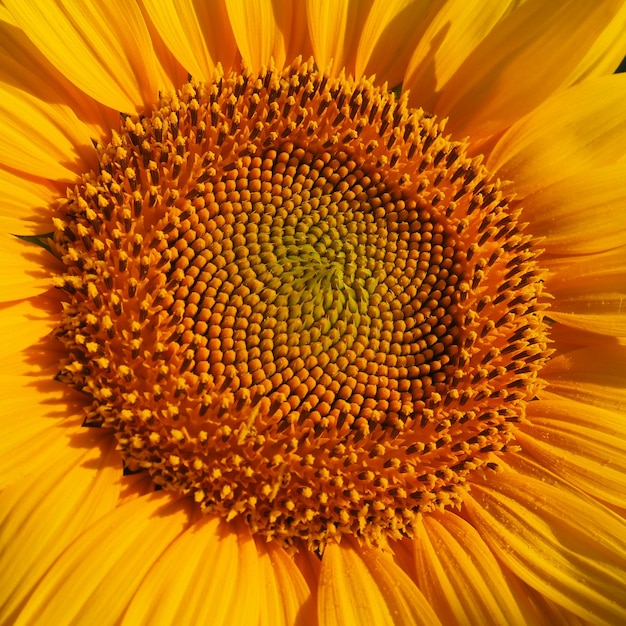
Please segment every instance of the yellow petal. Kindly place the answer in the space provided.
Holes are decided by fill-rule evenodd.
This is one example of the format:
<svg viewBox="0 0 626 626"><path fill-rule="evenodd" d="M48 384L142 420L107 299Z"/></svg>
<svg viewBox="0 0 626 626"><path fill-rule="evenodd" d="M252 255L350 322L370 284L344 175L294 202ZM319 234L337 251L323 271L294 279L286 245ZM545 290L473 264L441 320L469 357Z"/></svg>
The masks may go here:
<svg viewBox="0 0 626 626"><path fill-rule="evenodd" d="M308 550L303 544L294 556L294 560L299 570L304 577L309 587L315 596L318 587L319 575L321 564L320 560L316 554Z"/></svg>
<svg viewBox="0 0 626 626"><path fill-rule="evenodd" d="M91 140L89 128L80 121L71 109L64 105L49 104L4 83L0 88L0 164L9 168L51 180L74 181L79 174L97 166L97 156Z"/></svg>
<svg viewBox="0 0 626 626"><path fill-rule="evenodd" d="M406 66L402 88L411 90L409 99L412 104L431 112L437 111L437 103L444 87L478 45L510 9L511 0L497 0L486 3L468 2L464 0L451 0L438 6L435 3L428 20L423 20L428 27L422 32ZM422 2L422 8L429 8Z"/></svg>
<svg viewBox="0 0 626 626"><path fill-rule="evenodd" d="M547 390L573 400L614 411L626 412L626 356L622 347L617 345L575 350L551 359L542 370L541 374L548 384Z"/></svg>
<svg viewBox="0 0 626 626"><path fill-rule="evenodd" d="M417 583L443 624L522 624L526 621L503 572L486 542L470 524L451 511L440 514L425 515L419 527L414 542L416 561Z"/></svg>
<svg viewBox="0 0 626 626"><path fill-rule="evenodd" d="M155 101L159 88L170 86L160 84L156 58L147 27L135 0L108 0L104 2L83 2L79 0L45 0L36 3L17 0L7 0L4 4L8 8L16 22L33 42L58 70L80 89L98 101L118 111L132 113Z"/></svg>
<svg viewBox="0 0 626 626"><path fill-rule="evenodd" d="M52 306L49 298L44 296L8 303L0 303L0 328L2 328L3 338L0 347L0 359L17 352L37 342L53 330L58 319L58 308Z"/></svg>
<svg viewBox="0 0 626 626"><path fill-rule="evenodd" d="M575 329L600 333L615 337L626 337L626 321L624 311L626 300L624 293L597 293L590 297L564 302L561 306L569 310L565 311L551 310L550 317L554 320Z"/></svg>
<svg viewBox="0 0 626 626"><path fill-rule="evenodd" d="M277 3L270 0L257 0L250 2L243 0L225 0L227 11L233 31L244 65L253 71L258 71L264 66L269 66L272 59L278 68L282 68L286 60L286 43L285 38L290 35L280 28L277 19L281 8L283 13L281 20L284 20L283 26L291 22L291 3Z"/></svg>
<svg viewBox="0 0 626 626"><path fill-rule="evenodd" d="M536 590L568 610L593 623L617 624L626 621L626 595L624 591L626 556L626 521L579 491L558 480L554 475L531 462L511 455L512 466L472 483L471 497L464 499L463 508L471 522L505 566Z"/></svg>
<svg viewBox="0 0 626 626"><path fill-rule="evenodd" d="M4 423L0 426L0 430L5 438L0 445L0 450L3 454L0 464L2 471L0 475L0 490L18 482L30 473L38 471L43 467L49 467L57 463L67 455L67 450L70 443L83 434L82 418L61 416L46 428L40 416L33 417L29 415L20 420L15 417L13 425ZM16 403L7 402L8 406L11 410ZM21 406L27 406L28 402L24 402Z"/></svg>
<svg viewBox="0 0 626 626"><path fill-rule="evenodd" d="M275 0L274 5L277 8L275 13L279 29L285 32L286 50L286 58L287 64L300 55L303 59L309 59L313 54L309 33L306 2L292 2L292 0Z"/></svg>
<svg viewBox="0 0 626 626"><path fill-rule="evenodd" d="M626 111L623 104L626 100L626 74L610 76L584 82L554 95L526 117L518 122L500 139L487 160L487 167L502 179L513 181L511 189L519 198L523 198L558 181L578 175L585 176L588 170L613 164L626 154Z"/></svg>
<svg viewBox="0 0 626 626"><path fill-rule="evenodd" d="M325 0L307 0L307 12L311 42L316 63L320 70L329 71L332 75L336 75L345 67L348 74L355 74L356 54L360 34L372 4L371 0L363 2L356 2L349 0L334 0L329 2Z"/></svg>
<svg viewBox="0 0 626 626"><path fill-rule="evenodd" d="M124 615L122 624L130 626L144 624L168 626L174 624L210 624L214 626L237 624L257 624L259 617L259 601L263 591L259 579L258 557L254 542L247 527L242 524L225 524L215 517L205 516L183 533L168 547L142 582Z"/></svg>
<svg viewBox="0 0 626 626"><path fill-rule="evenodd" d="M12 219L21 223L11 226L3 223L2 230L9 233L27 235L42 234L51 231L51 206L59 195L52 185L42 180L36 180L26 174L19 175L0 168L0 192L2 199L0 206L0 218Z"/></svg>
<svg viewBox="0 0 626 626"><path fill-rule="evenodd" d="M0 83L10 85L46 102L62 104L72 109L80 120L89 127L95 136L102 136L112 128L119 126L119 113L101 104L81 91L59 72L39 49L28 39L23 31L15 24L5 7L0 7Z"/></svg>
<svg viewBox="0 0 626 626"><path fill-rule="evenodd" d="M0 623L12 623L16 612L38 580L64 549L77 535L115 507L119 492L119 480L122 474L121 460L115 449L115 439L107 433L93 429L83 429L92 431L90 445L77 455L71 450L53 464L29 475L0 494L0 528L2 559L0 571Z"/></svg>
<svg viewBox="0 0 626 626"><path fill-rule="evenodd" d="M603 31L567 80L566 84L571 85L594 76L612 75L618 67L624 56L624 34L626 30L626 2Z"/></svg>
<svg viewBox="0 0 626 626"><path fill-rule="evenodd" d="M0 359L0 381L4 375L10 375L32 377L32 389L39 389L38 385L53 381L59 370L58 364L61 358L67 356L60 342L53 338L46 337L41 340L18 352L9 353ZM55 383L57 389L70 389L65 385Z"/></svg>
<svg viewBox="0 0 626 626"><path fill-rule="evenodd" d="M566 255L577 255L599 252L623 245L626 241L626 213L623 209L626 205L626 163L618 163L607 166L591 169L584 173L559 181L523 199L523 219L529 222L528 228L531 233L543 239L541 245L549 254Z"/></svg>
<svg viewBox="0 0 626 626"><path fill-rule="evenodd" d="M318 626L316 611L315 598L304 577L294 560L277 543L258 540L257 545L261 577L266 582L261 592L261 611L260 626L291 626L296 623L300 626Z"/></svg>
<svg viewBox="0 0 626 626"><path fill-rule="evenodd" d="M546 598L544 594L536 590L517 579L516 581L520 591L528 601L532 608L532 612L530 617L526 623L535 626L590 626L589 622L573 614L562 607Z"/></svg>
<svg viewBox="0 0 626 626"><path fill-rule="evenodd" d="M555 396L545 400L545 391L541 400L528 404L528 422L521 425L517 438L524 451L529 453L543 466L594 497L626 509L626 424L622 414Z"/></svg>
<svg viewBox="0 0 626 626"><path fill-rule="evenodd" d="M416 574L415 551L414 541L407 537L400 540L393 540L389 541L389 547L393 554L394 561L401 567L403 571L407 573L412 580L417 580Z"/></svg>
<svg viewBox="0 0 626 626"><path fill-rule="evenodd" d="M82 623L103 626L118 624L126 607L146 574L165 550L188 527L189 507L181 501L176 502L171 494L161 491L131 501L102 517L74 540L54 563L39 583L15 622L15 626ZM185 570L177 564L179 573Z"/></svg>
<svg viewBox="0 0 626 626"><path fill-rule="evenodd" d="M576 328L613 336L626 337L626 245L602 253L569 257L561 257L544 261L544 265L551 272L546 281L546 287L554 298L549 314L552 319Z"/></svg>
<svg viewBox="0 0 626 626"><path fill-rule="evenodd" d="M573 330L572 327L565 324L558 323L552 325L550 329L550 340L553 342L551 347L555 349L555 354L552 358L557 358L557 355L565 354L583 348L588 348L592 347L597 350L608 350L610 354L615 348L616 343L622 342L622 345L626 345L626 338L621 339L584 330L577 328Z"/></svg>
<svg viewBox="0 0 626 626"><path fill-rule="evenodd" d="M190 0L181 0L174 3L165 3L159 0L141 0L161 37L172 53L194 78L203 81L211 80L216 63L220 62L227 71L234 66L238 57L238 52L224 1L220 0L213 2L194 2Z"/></svg>
<svg viewBox="0 0 626 626"><path fill-rule="evenodd" d="M375 548L364 546L351 546L345 539L340 545L332 544L327 546L323 555L318 600L320 626L343 626L349 624L375 624L379 626L435 626L440 623L435 613L419 590L406 574L393 560L391 556Z"/></svg>
<svg viewBox="0 0 626 626"><path fill-rule="evenodd" d="M426 17L433 2L418 0L403 0L392 2L385 0L375 0L365 22L359 41L356 58L355 73L357 77L375 74L379 82L387 82L392 87L401 83L409 60L418 43L422 40L424 30L427 24Z"/></svg>
<svg viewBox="0 0 626 626"><path fill-rule="evenodd" d="M86 429L82 428L82 398L62 384L52 379L58 367L54 366L48 374L15 373L4 364L13 362L13 357L2 360L3 365L0 377L0 390L3 400L2 412L0 416L0 489L14 482L43 465L50 464L67 452L68 447L75 449L77 437L83 437ZM27 348L26 353L33 352Z"/></svg>
<svg viewBox="0 0 626 626"><path fill-rule="evenodd" d="M2 266L2 272L0 276L0 302L8 302L23 299L40 294L49 288L51 283L51 272L47 267L52 256L48 251L39 246L22 240L5 232L0 232L0 262Z"/></svg>
<svg viewBox="0 0 626 626"><path fill-rule="evenodd" d="M121 478L120 493L117 506L121 506L131 501L144 496L154 490L154 484L150 476L147 472L141 472L133 474L125 475Z"/></svg>
<svg viewBox="0 0 626 626"><path fill-rule="evenodd" d="M542 0L526 0L494 27L466 59L444 87L435 111L438 115L451 117L447 128L460 136L469 135L475 137L487 136L502 130L537 106L560 87L582 60L587 51L602 33L622 6L624 0L599 0L591 4L572 0L549 2Z"/></svg>
<svg viewBox="0 0 626 626"><path fill-rule="evenodd" d="M159 94L163 91L170 92L178 88L188 81L189 73L187 69L183 67L177 58L172 53L159 34L155 26L149 17L142 3L144 0L134 0L138 3L151 40L152 46L154 53L155 74L156 84L160 85ZM156 96L152 94L151 99L147 101L150 108L154 105Z"/></svg>

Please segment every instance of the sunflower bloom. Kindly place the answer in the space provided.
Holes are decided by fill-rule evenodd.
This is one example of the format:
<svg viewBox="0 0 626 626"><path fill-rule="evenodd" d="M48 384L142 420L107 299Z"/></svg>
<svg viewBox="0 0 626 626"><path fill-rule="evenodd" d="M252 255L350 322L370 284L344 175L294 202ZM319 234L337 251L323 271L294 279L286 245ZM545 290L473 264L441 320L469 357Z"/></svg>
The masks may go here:
<svg viewBox="0 0 626 626"><path fill-rule="evenodd" d="M4 389L0 444L0 622L4 624L222 624L314 625L616 624L626 622L626 78L613 73L626 49L626 2L464 1L210 1L111 0L105 3L5 0L0 8L0 234L2 245L0 383Z"/></svg>

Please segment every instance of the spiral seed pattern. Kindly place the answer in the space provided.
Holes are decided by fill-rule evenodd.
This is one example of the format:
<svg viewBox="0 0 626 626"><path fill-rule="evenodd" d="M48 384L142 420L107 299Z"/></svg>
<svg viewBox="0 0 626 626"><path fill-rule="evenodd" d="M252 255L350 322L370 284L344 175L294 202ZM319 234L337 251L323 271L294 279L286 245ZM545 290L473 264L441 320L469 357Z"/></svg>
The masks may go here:
<svg viewBox="0 0 626 626"><path fill-rule="evenodd" d="M375 544L410 534L418 516L436 508L460 504L473 472L497 468L497 457L511 448L515 426L540 384L538 373L548 354L536 252L498 186L478 160L466 156L466 146L443 135L442 124L366 80L330 78L314 70L313 63L297 61L283 72L217 74L210 84L187 83L177 94L165 95L149 116L127 117L108 145L99 146L100 172L86 175L68 194L55 219L54 249L67 268L54 282L65 294L66 307L57 334L67 352L58 377L88 395L86 424L113 429L128 471L147 470L158 486L190 495L204 511L247 520L253 531L295 547L318 549L347 532Z"/></svg>

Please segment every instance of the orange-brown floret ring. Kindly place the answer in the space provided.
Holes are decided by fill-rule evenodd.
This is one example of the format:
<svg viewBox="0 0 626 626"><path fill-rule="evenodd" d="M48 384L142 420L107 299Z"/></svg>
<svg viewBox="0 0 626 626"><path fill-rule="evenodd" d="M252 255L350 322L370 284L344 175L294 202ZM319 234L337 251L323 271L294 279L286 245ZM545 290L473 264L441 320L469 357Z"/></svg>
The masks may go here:
<svg viewBox="0 0 626 626"><path fill-rule="evenodd" d="M176 95L165 96L149 117L128 117L109 145L100 148L100 169L71 190L55 222L55 249L67 268L55 281L66 293L67 306L57 335L68 350L59 377L90 396L87 423L113 429L129 470L147 469L159 486L191 494L204 510L245 518L253 531L290 545L301 539L313 549L348 532L375 544L411 533L418 514L461 502L469 473L488 466L510 445L515 425L539 385L537 374L546 357L546 331L539 302L541 281L531 241L479 160L467 157L465 145L442 135L442 124L365 79L329 78L298 61L282 72L216 74L212 84L187 83Z"/></svg>

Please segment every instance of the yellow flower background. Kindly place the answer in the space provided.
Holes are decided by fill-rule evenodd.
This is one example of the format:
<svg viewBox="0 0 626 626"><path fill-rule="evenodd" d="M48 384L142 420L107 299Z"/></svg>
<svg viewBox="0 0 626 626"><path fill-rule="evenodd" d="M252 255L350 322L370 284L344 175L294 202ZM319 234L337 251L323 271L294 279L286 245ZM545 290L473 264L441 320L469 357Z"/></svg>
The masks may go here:
<svg viewBox="0 0 626 626"><path fill-rule="evenodd" d="M379 1L111 0L104 2L4 0L0 7L0 252L2 256L0 378L3 391L0 444L0 620L1 624L339 624L617 624L626 622L626 87L626 75L613 74L626 50L626 2L620 0ZM391 89L400 98L406 120L448 120L436 141L455 143L468 169L498 183L504 208L531 242L538 273L527 320L490 320L494 324L515 324L514 340L530 329L546 344L519 357L515 372L534 374L504 446L486 446L453 503L424 508L406 528L372 541L363 515L360 530L312 541L281 541L240 516L216 508L201 512L202 491L155 489L154 474L131 466L119 432L85 422L94 399L66 384L68 349L57 337L70 328L75 302L68 294L65 276L74 244L63 239L71 203L81 200L128 126L140 124L192 78L198 94L232 72L263 77L269 66L281 78L311 57L308 75L385 99ZM398 162L406 173L420 165L404 152ZM393 174L394 166L380 157L376 168ZM453 384L438 399L456 398Z"/></svg>

